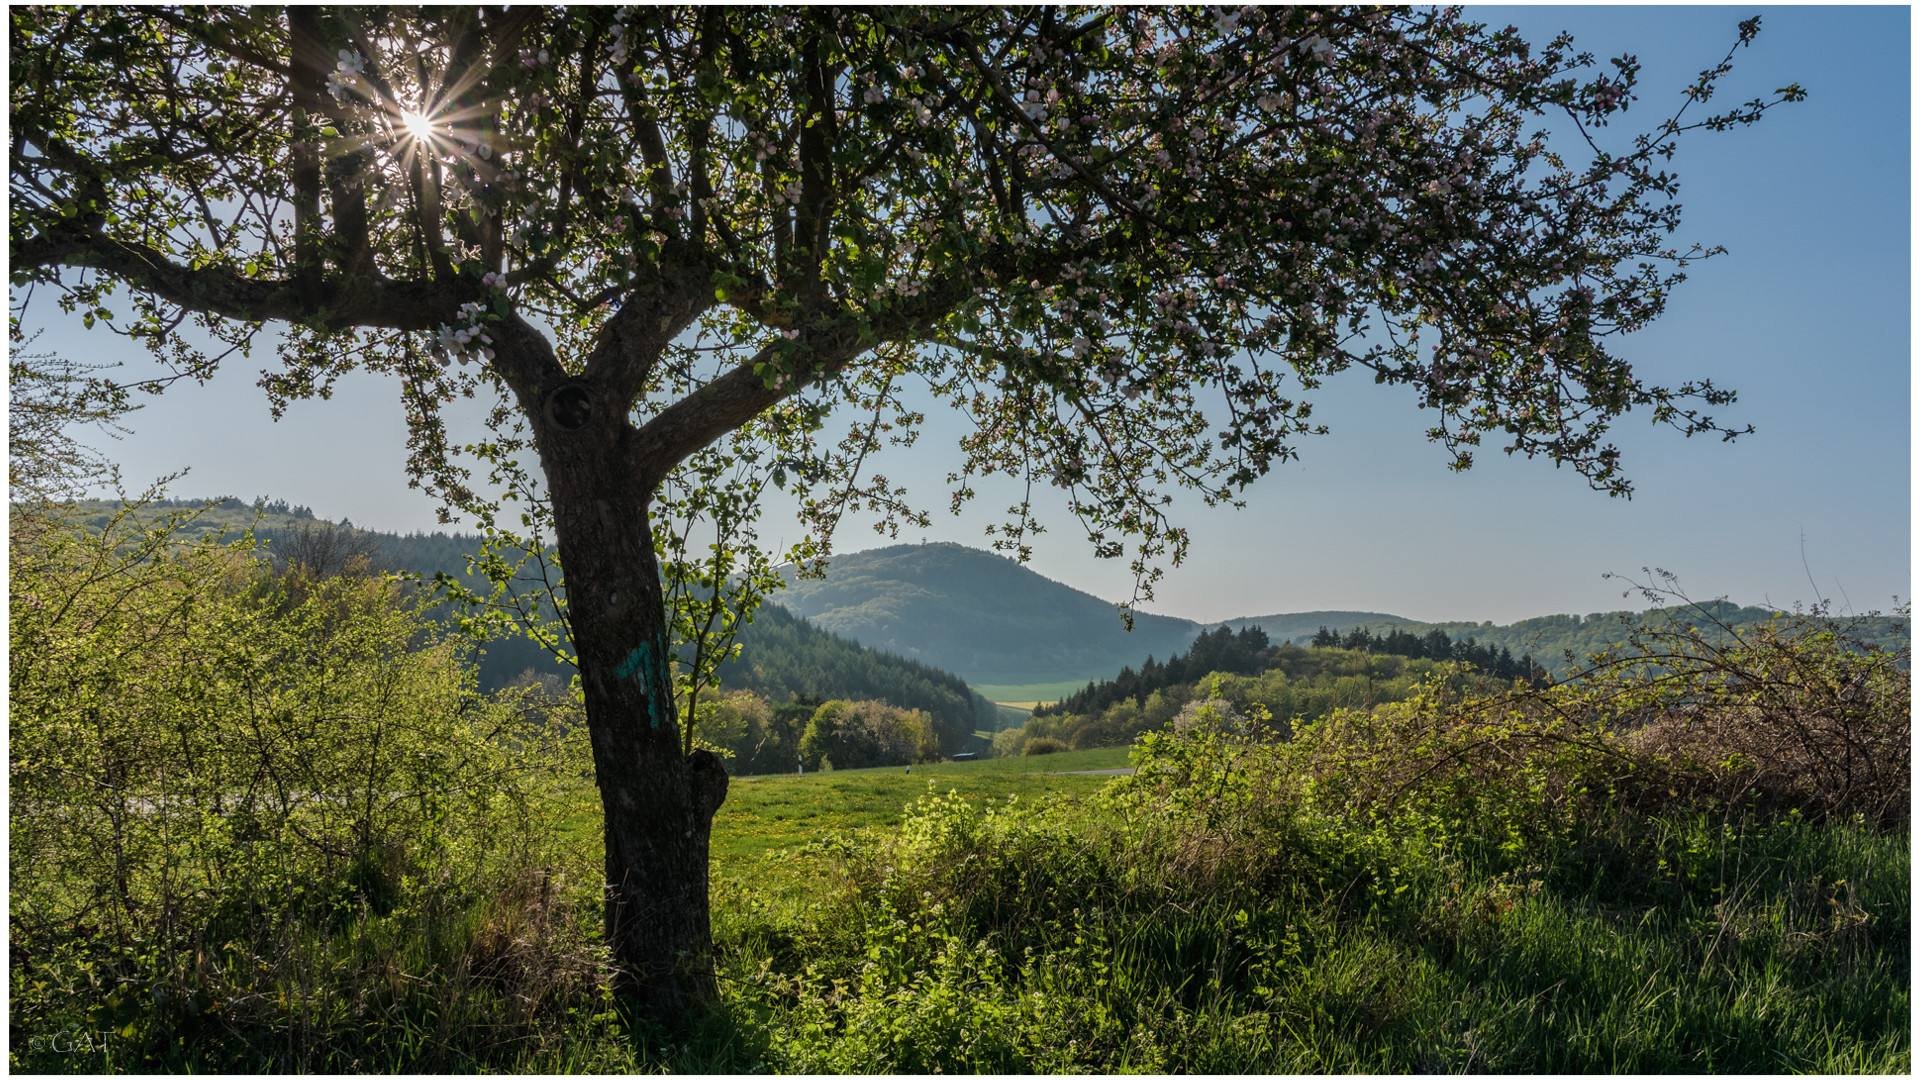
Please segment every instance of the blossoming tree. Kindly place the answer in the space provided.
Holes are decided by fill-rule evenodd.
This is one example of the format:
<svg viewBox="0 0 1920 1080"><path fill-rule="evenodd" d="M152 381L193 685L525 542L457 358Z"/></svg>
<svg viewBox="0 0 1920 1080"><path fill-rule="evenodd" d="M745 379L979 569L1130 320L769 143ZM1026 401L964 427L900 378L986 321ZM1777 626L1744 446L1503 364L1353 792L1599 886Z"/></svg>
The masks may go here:
<svg viewBox="0 0 1920 1080"><path fill-rule="evenodd" d="M511 533L489 491L527 500L522 523L551 523L605 810L608 934L632 995L668 1015L713 992L706 890L708 829L727 782L676 714L673 647L743 612L720 601L728 583L763 581L772 556L751 541L756 495L768 480L796 490L819 537L848 505L913 517L901 491L860 464L920 421L903 390L917 383L972 420L955 504L990 472L1058 485L1100 557L1131 557L1143 594L1187 540L1166 514L1169 486L1227 501L1311 435L1310 392L1349 367L1407 388L1461 468L1484 438L1573 467L1600 489L1628 492L1607 425L1635 407L1688 433L1731 433L1705 411L1733 399L1706 382L1659 386L1634 371L1613 342L1657 316L1695 249L1669 247L1680 212L1665 161L1686 131L1749 124L1799 88L1703 116L1725 62L1703 73L1674 113L1621 140L1608 130L1636 98L1631 57L1599 70L1564 37L1540 48L1447 11L1371 8L565 9L427 8L12 8L11 254L16 298L37 293L144 342L183 373L205 378L221 358L272 323L286 332L267 385L278 408L355 367L391 374L412 426L411 475L449 508ZM445 404L477 394L497 400L490 439L462 449L441 421ZM1023 501L996 542L1018 548L1030 524ZM719 530L711 558L691 556L694 521ZM819 435L836 408L858 420L838 442Z"/></svg>

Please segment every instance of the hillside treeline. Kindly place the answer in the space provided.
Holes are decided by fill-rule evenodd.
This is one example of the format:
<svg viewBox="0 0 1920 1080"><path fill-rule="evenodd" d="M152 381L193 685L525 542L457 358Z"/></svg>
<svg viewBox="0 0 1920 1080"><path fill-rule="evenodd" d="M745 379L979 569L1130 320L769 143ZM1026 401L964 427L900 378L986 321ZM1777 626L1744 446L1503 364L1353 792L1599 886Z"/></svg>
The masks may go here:
<svg viewBox="0 0 1920 1080"><path fill-rule="evenodd" d="M924 711L939 724L946 753L958 752L977 730L992 730L998 726L998 709L956 675L922 663L871 649L813 626L775 603L765 603L740 634L740 655L718 667L722 686L730 690L748 690L772 700L878 699L903 709Z"/></svg>
<svg viewBox="0 0 1920 1080"><path fill-rule="evenodd" d="M1057 703L1036 708L1033 716L1100 715L1125 700L1143 707L1152 693L1194 683L1210 673L1255 675L1289 662L1297 645L1273 645L1261 627L1246 627L1236 632L1225 625L1199 635L1185 654L1175 653L1164 664L1149 656L1137 672L1129 666L1107 683L1093 683ZM1499 678L1544 682L1548 674L1528 656L1516 659L1504 648L1477 645L1471 637L1456 642L1438 629L1419 637L1398 629L1377 637L1361 626L1342 636L1322 626L1313 646L1418 659L1466 663Z"/></svg>
<svg viewBox="0 0 1920 1080"><path fill-rule="evenodd" d="M1420 636L1396 627L1377 637L1364 627L1356 627L1342 636L1323 626L1312 640L1312 646L1326 648L1336 647L1367 652L1383 653L1419 659L1448 660L1469 664L1500 679L1525 681L1542 686L1551 679L1549 673L1528 654L1515 659L1507 646L1479 645L1471 635L1455 640L1437 627Z"/></svg>
<svg viewBox="0 0 1920 1080"><path fill-rule="evenodd" d="M1261 650L1262 669L1255 675L1216 670L1152 690L1141 699L1122 697L1098 711L1036 713L1025 725L996 734L992 752L1002 756L1125 745L1145 732L1179 728L1181 718L1216 696L1241 715L1255 719L1263 709L1267 717L1257 722L1272 737L1285 738L1295 725L1326 716L1338 708L1364 709L1377 704L1408 699L1425 680L1441 671L1444 662L1334 648L1311 648L1282 644ZM1462 668L1453 679L1491 685L1493 677ZM1231 634L1222 628L1213 635Z"/></svg>
<svg viewBox="0 0 1920 1080"><path fill-rule="evenodd" d="M1657 590L1669 603L1637 611L1544 615L1501 625L1483 622L1391 623L1333 624L1330 632L1345 640L1357 631L1366 631L1376 643L1395 634L1430 638L1436 629L1457 642L1473 637L1481 648L1506 648L1516 655L1528 654L1558 679L1587 666L1588 658L1626 640L1636 629L1685 629L1689 626L1720 628L1714 632L1742 632L1786 618L1788 613L1769 607L1741 605L1725 599L1693 601L1672 590ZM1858 617L1825 611L1821 618L1842 619L1859 641L1890 652L1910 645L1910 619L1900 612L1866 614Z"/></svg>

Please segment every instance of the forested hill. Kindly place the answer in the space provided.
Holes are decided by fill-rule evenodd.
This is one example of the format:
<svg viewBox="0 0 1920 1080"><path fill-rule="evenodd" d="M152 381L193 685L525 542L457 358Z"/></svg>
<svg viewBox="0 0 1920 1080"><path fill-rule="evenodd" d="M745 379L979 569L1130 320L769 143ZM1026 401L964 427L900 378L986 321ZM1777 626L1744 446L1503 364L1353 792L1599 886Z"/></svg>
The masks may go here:
<svg viewBox="0 0 1920 1080"><path fill-rule="evenodd" d="M1529 655L1556 677L1581 666L1589 655L1624 640L1637 625L1675 620L1701 626L1714 621L1739 630L1769 621L1779 614L1774 608L1740 605L1719 599L1694 605L1678 603L1636 611L1541 616L1503 625L1486 622L1448 622L1424 623L1393 617L1352 621L1329 620L1318 625L1341 638L1346 647L1361 647L1346 640L1362 630L1378 640L1395 633L1419 637L1441 632L1458 644L1470 643L1483 649L1505 650L1515 657ZM1888 648L1904 646L1910 638L1910 620L1893 615L1860 620L1854 631L1862 640ZM1293 633L1291 621L1285 634L1267 630L1272 640L1309 644L1319 627L1302 634ZM1225 625L1237 629L1253 626L1267 629L1260 618L1230 620ZM1281 616L1288 621L1298 616Z"/></svg>
<svg viewBox="0 0 1920 1080"><path fill-rule="evenodd" d="M1148 654L1164 656L1185 650L1202 627L1186 619L1138 613L1133 631L1128 633L1114 604L1039 575L1009 558L949 542L889 547L835 556L824 579L790 579L780 602L821 627L868 645L954 671L974 684L1010 684L1108 678Z"/></svg>
<svg viewBox="0 0 1920 1080"><path fill-rule="evenodd" d="M723 689L751 689L776 702L810 697L883 700L901 707L922 709L941 717L948 728L966 733L999 728L999 709L953 673L865 647L818 628L773 602L762 605L753 622L741 632L741 655L720 668Z"/></svg>
<svg viewBox="0 0 1920 1080"><path fill-rule="evenodd" d="M998 728L998 709L950 671L863 646L811 625L770 602L740 634L741 657L722 666L723 690L754 690L778 704L795 698L881 700L902 708L925 710L940 719L943 727L962 733ZM251 528L262 551L273 556L298 551L321 562L323 571L333 572L355 554L367 556L375 570L416 572L429 581L436 572L464 575L467 555L479 549L479 536L440 532L401 535L360 529L318 519L309 508L259 499L252 506L230 498L225 504L202 510L181 534L188 540L226 529L232 539ZM489 642L477 660L480 685L487 691L504 687L530 669L539 674L570 674L570 670L530 640L520 637ZM102 526L115 504L94 500L80 505L85 523ZM201 508L205 500L163 500L152 507L154 513Z"/></svg>

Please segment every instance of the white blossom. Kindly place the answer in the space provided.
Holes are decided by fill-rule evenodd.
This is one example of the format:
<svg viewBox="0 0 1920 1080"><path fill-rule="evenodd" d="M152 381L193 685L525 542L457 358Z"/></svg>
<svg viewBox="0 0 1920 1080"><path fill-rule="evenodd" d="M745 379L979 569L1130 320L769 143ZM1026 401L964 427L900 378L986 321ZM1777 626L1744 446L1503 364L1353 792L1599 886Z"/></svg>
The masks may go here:
<svg viewBox="0 0 1920 1080"><path fill-rule="evenodd" d="M342 49L337 53L338 61L335 71L329 74L327 90L337 100L341 100L349 88L355 84L365 69L365 59L355 50Z"/></svg>

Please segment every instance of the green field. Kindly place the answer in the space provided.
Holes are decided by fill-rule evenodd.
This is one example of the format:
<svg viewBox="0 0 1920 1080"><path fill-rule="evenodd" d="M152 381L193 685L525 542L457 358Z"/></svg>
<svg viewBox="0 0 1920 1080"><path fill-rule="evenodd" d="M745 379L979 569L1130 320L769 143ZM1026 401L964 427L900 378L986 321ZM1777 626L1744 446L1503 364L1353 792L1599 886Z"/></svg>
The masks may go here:
<svg viewBox="0 0 1920 1080"><path fill-rule="evenodd" d="M1908 840L1851 824L1625 820L1569 844L1506 833L1507 850L1472 839L1470 817L1455 818L1458 839L1408 825L1312 815L1242 816L1236 768L1208 769L1203 802L1188 802L1186 781L1139 788L1147 802L1088 798L1112 777L1047 774L1122 766L1123 752L1111 749L938 766L737 779L714 826L713 913L726 971L743 980L734 1000L763 1057L689 1046L661 1066L695 1071L732 1065L809 1072L1587 1072L1905 1071L1908 1067ZM1031 813L980 814L1011 796ZM906 802L951 790L960 800L925 800L903 815ZM1258 772L1257 754L1236 763Z"/></svg>
<svg viewBox="0 0 1920 1080"><path fill-rule="evenodd" d="M801 846L834 830L883 829L898 826L905 806L924 795L956 791L970 800L1029 800L1049 795L1079 796L1099 789L1111 776L1057 775L1075 770L1109 769L1127 766L1127 748L1107 748L1039 756L915 765L910 772L900 767L733 778L726 801L715 818L712 845L713 872L716 878L751 876L770 851Z"/></svg>
<svg viewBox="0 0 1920 1080"><path fill-rule="evenodd" d="M712 875L717 886L724 880L739 884L779 876L794 864L777 856L838 832L896 828L908 804L927 795L955 792L972 802L1032 801L1052 795L1074 800L1099 789L1113 778L1108 775L1076 775L1076 771L1127 768L1129 749L1122 747L1063 752L1057 754L915 765L911 771L898 767L737 777L731 779L726 801L714 819L711 847ZM584 785L578 793L579 809L568 821L568 831L584 841L597 844L601 820L597 790Z"/></svg>
<svg viewBox="0 0 1920 1080"><path fill-rule="evenodd" d="M908 805L926 796L956 793L973 804L1014 802L1027 805L1049 797L1071 806L1110 782L1114 776L1075 774L1079 771L1127 768L1128 748L1105 748L1045 755L914 765L910 773L903 767L732 777L725 802L714 818L710 852L710 875L718 911L755 899L793 904L817 899L824 879L804 848L812 842L843 836L871 839L899 826ZM575 841L598 852L602 818L596 789L587 784L576 793L577 809L565 826Z"/></svg>

